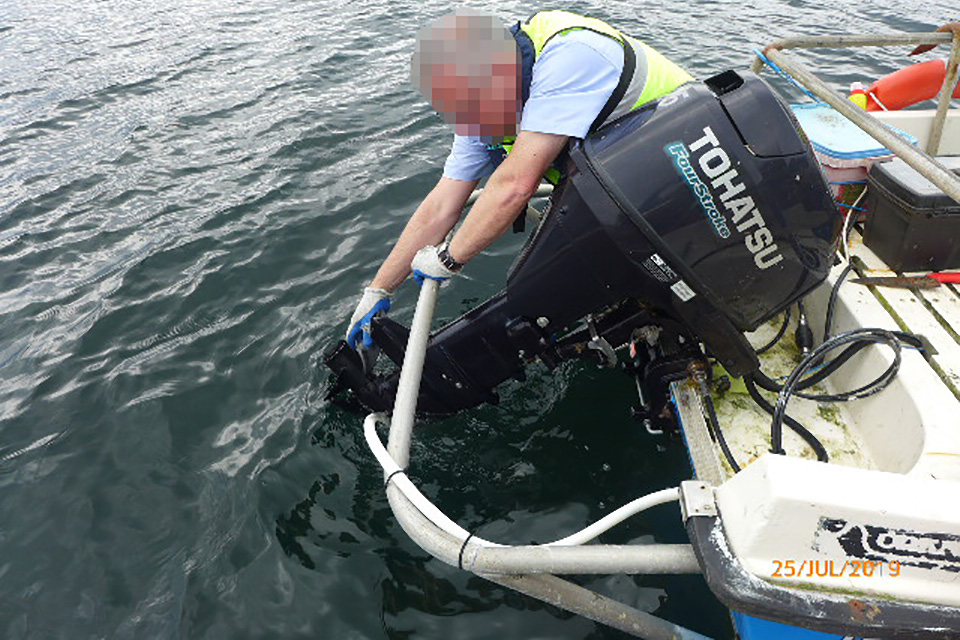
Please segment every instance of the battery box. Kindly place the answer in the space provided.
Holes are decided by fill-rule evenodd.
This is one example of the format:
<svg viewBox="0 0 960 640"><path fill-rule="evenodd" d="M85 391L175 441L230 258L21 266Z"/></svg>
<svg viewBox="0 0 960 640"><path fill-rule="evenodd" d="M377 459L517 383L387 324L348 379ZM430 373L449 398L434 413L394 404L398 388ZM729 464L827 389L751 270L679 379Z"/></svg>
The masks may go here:
<svg viewBox="0 0 960 640"><path fill-rule="evenodd" d="M875 164L868 174L868 188L865 200L867 212L863 243L895 271L931 271L960 268L960 204L954 200L900 159L896 159ZM960 156L941 156L936 159L952 172L960 175Z"/></svg>

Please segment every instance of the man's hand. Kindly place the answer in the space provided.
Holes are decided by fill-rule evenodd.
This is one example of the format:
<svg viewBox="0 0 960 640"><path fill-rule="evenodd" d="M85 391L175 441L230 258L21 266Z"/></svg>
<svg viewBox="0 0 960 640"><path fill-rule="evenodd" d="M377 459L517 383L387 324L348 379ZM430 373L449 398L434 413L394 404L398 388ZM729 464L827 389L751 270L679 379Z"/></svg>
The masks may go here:
<svg viewBox="0 0 960 640"><path fill-rule="evenodd" d="M940 26L935 30L942 33L951 32L954 34L960 34L960 22L951 22ZM936 45L925 44L927 45L919 45L907 55L917 55L932 50Z"/></svg>
<svg viewBox="0 0 960 640"><path fill-rule="evenodd" d="M428 245L417 252L411 264L414 279L422 285L424 279L427 278L442 282L453 276L456 272L444 265L439 256L439 248Z"/></svg>
<svg viewBox="0 0 960 640"><path fill-rule="evenodd" d="M371 319L378 314L386 314L390 307L390 294L386 290L377 288L366 288L356 309L350 320L345 338L352 349L370 348L374 345L371 334Z"/></svg>

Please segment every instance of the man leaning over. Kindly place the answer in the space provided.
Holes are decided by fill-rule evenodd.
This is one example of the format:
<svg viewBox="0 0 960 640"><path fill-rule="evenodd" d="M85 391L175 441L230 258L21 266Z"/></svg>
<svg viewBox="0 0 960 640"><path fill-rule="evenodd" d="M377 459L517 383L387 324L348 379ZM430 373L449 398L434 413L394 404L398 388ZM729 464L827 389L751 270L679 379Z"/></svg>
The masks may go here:
<svg viewBox="0 0 960 640"><path fill-rule="evenodd" d="M445 280L505 232L524 210L543 178L555 182L563 177L554 165L570 138L581 139L604 124L663 96L694 78L643 42L623 35L605 22L562 11L543 11L507 30L496 17L469 10L460 10L437 20L419 33L412 62L412 82L456 133L441 179L414 212L394 247L365 291L348 325L346 338L350 346L361 350L371 347L370 318L389 310L391 294L413 270L415 277ZM490 176L484 190L449 243L441 244L459 220L465 203L481 178Z"/></svg>

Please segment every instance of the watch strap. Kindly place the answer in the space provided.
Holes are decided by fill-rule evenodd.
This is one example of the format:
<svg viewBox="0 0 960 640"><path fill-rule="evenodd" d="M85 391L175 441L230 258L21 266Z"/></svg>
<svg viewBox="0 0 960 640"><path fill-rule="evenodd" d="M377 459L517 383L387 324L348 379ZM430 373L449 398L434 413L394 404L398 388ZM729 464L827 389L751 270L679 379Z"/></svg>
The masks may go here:
<svg viewBox="0 0 960 640"><path fill-rule="evenodd" d="M452 272L459 272L464 265L453 258L449 252L448 243L443 243L438 249L438 258L443 265Z"/></svg>

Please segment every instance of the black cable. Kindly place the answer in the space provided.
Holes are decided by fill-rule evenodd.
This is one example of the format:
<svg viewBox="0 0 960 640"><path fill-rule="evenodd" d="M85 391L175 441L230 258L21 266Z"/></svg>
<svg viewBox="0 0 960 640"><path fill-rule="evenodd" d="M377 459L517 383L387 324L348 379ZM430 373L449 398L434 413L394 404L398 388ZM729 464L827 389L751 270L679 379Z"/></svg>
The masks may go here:
<svg viewBox="0 0 960 640"><path fill-rule="evenodd" d="M811 447L815 453L818 460L822 462L829 462L829 457L825 448L819 440L808 430L803 425L793 418L785 414L784 417L784 422ZM774 408L759 392L752 378L748 376L743 379L750 397L766 412L773 417ZM784 454L785 453L782 449L778 451L774 451L774 453Z"/></svg>
<svg viewBox="0 0 960 640"><path fill-rule="evenodd" d="M836 302L840 286L853 268L852 261L848 261L847 265L841 272L831 291L827 306L823 336L823 343L829 339L831 334L834 314Z"/></svg>
<svg viewBox="0 0 960 640"><path fill-rule="evenodd" d="M798 391L811 387L820 382L833 373L854 355L873 343L865 340L864 342L855 342L849 346L836 357L825 364L817 371L799 382L793 395L806 399L821 401L845 401L852 400L863 388L836 394L822 394L802 393ZM768 391L779 393L784 386L769 378L762 370L757 370L752 375L755 382L758 386ZM922 341L915 335L900 331L888 331L902 343L923 351ZM875 382L863 386L868 387L872 386ZM885 371L883 376L888 375L889 371Z"/></svg>
<svg viewBox="0 0 960 640"><path fill-rule="evenodd" d="M723 435L711 396L705 379L700 381L700 389L707 411L709 423L716 437L718 443L728 463L736 474L742 469L736 461Z"/></svg>
<svg viewBox="0 0 960 640"><path fill-rule="evenodd" d="M782 430L787 404L799 385L803 382L802 377L824 354L843 345L852 343L885 344L894 349L894 361L878 378L852 391L831 395L835 400L850 400L862 398L878 393L887 387L898 372L902 358L900 338L889 331L881 329L856 329L839 334L821 344L802 360L785 381L778 395L771 424L771 449L775 452L782 452Z"/></svg>
<svg viewBox="0 0 960 640"><path fill-rule="evenodd" d="M845 279L853 269L853 260L849 250L849 240L857 221L855 218L851 223L846 225L846 232L841 239L847 258L847 263L832 288L826 311L825 323L822 341L825 342L829 339L832 332L832 326L836 301L839 289ZM866 185L854 205L866 194ZM854 209L851 208L846 215L859 215L854 213Z"/></svg>
<svg viewBox="0 0 960 640"><path fill-rule="evenodd" d="M779 330L772 340L762 347L755 350L758 355L764 353L774 346L783 336L787 330L791 317L791 307L787 307L784 311L784 320Z"/></svg>
<svg viewBox="0 0 960 640"><path fill-rule="evenodd" d="M823 365L823 367L798 383L796 390L806 389L817 384L833 373L854 355L870 343L856 343L848 347L835 358ZM778 393L782 390L783 386L767 376L760 369L752 374L757 385L765 390ZM824 396L817 394L809 394L795 393L799 397L814 400L825 400Z"/></svg>

